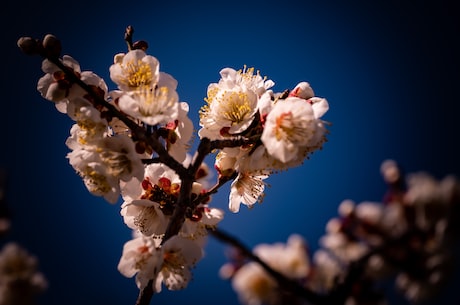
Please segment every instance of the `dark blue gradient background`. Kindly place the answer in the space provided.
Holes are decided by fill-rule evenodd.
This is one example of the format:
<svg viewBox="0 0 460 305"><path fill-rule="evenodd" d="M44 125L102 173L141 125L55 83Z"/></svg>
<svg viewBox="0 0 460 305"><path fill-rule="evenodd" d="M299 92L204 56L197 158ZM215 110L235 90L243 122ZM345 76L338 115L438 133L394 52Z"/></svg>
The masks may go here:
<svg viewBox="0 0 460 305"><path fill-rule="evenodd" d="M221 227L238 236L251 247L259 243L283 241L293 232L302 234L314 250L328 219L336 215L337 206L343 199L379 201L386 189L379 173L380 162L388 158L397 159L409 173L425 169L439 179L448 174L460 174L458 141L459 33L458 9L444 1L355 1L272 1L214 1L206 3L189 1L127 1L123 2L71 1L6 1L1 9L3 62L0 120L1 135L0 166L7 169L9 174L7 198L13 215L12 230L4 241L16 240L39 258L41 268L49 282L49 288L40 299L40 304L94 305L99 304L123 305L134 304L138 291L133 279L124 278L116 269L123 245L131 236L119 213L119 207L89 194L65 158L68 150L64 143L72 123L68 117L57 112L52 104L41 98L35 86L42 74L40 58L25 56L15 45L20 36L42 37L52 32L62 40L64 52L79 61L83 70L92 70L104 78L111 89L116 89L107 72L115 53L126 51L122 33L128 24L135 27L135 38L149 41L149 52L160 60L160 69L173 75L179 82L179 97L191 105L190 115L197 129L198 112L209 83L218 81L220 69L227 66L239 69L246 65L258 69L274 81L276 91L292 88L299 81L309 81L318 96L327 97L331 109L323 118L331 122L329 141L302 166L270 177L264 202L250 211L243 206L239 214L232 214L227 209L227 187L214 197L212 204L227 211ZM230 284L218 278L218 269L225 261L225 246L210 238L205 257L194 271L194 279L185 291L155 294L152 304L239 304ZM459 284L455 283L433 304L460 304L458 294L452 293ZM400 298L394 297L393 304L406 304Z"/></svg>

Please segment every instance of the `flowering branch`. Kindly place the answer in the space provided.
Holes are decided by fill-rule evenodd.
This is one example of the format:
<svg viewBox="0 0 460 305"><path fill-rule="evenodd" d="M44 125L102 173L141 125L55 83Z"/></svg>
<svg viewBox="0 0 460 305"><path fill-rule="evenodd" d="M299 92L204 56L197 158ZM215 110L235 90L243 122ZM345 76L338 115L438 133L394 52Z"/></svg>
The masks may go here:
<svg viewBox="0 0 460 305"><path fill-rule="evenodd" d="M323 247L311 256L303 238L295 234L289 238L286 245L259 245L252 252L235 238L217 228L224 215L223 211L210 205L210 198L225 184L231 181L228 209L236 214L242 205L252 207L263 199L266 179L272 174L300 165L325 143L330 123L320 119L330 109L327 100L316 96L308 82L299 82L294 88L278 92L273 91L274 82L246 67L241 70L221 69L219 81L208 86L205 106L200 109L198 148L193 155L188 152L194 126L188 115L189 105L179 101L176 79L161 71L158 59L147 54L148 44L142 40L133 42L134 28L127 26L124 37L128 52L115 54L109 76L118 88L110 91L104 80L91 71L82 71L79 63L69 55L61 56L61 42L52 35L46 35L42 41L23 36L17 43L26 54L42 56L44 76L39 79L37 87L43 98L54 103L57 110L68 115L75 123L66 142L69 162L80 176L89 192L113 204L122 198L121 213L124 223L133 231L133 238L125 243L117 269L126 277L134 277L139 290L136 305L148 305L155 293L159 293L164 285L169 290L184 289L190 281L192 268L202 257L208 234L236 247L251 262L241 261L232 267L228 276L243 303L300 304L305 300L315 305L359 303L363 300L382 301L372 284L390 274L398 278L397 284L411 300L424 297L425 286L433 287L439 285L447 260L446 239L452 237L451 223L458 218L458 208L452 206L459 201L460 184L452 179L437 183L428 177L414 178L406 190L399 168L389 161L381 167L390 189L383 204L343 202L339 208L339 217L331 219L320 242ZM210 153L216 153L214 167L218 175L215 184L209 182L209 170L204 160Z"/></svg>

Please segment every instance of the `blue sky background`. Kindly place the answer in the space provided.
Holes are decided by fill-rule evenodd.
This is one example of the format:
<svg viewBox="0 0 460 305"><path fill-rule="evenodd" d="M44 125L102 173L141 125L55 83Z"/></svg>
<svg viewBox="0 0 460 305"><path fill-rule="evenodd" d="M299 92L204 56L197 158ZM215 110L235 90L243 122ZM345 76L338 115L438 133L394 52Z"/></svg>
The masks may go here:
<svg viewBox="0 0 460 305"><path fill-rule="evenodd" d="M407 172L425 170L440 179L448 174L460 175L458 137L459 30L458 10L445 1L405 1L272 1L149 1L101 2L84 0L68 2L48 0L30 2L6 0L1 13L3 48L2 98L0 114L2 137L0 164L9 174L7 199L13 214L12 231L2 242L16 240L39 258L41 268L49 282L49 288L40 299L40 304L102 304L121 305L134 304L138 291L133 279L124 278L116 269L123 245L132 234L123 223L118 207L89 194L65 157L68 151L64 143L72 123L68 117L57 112L51 103L41 98L35 86L41 75L41 58L25 56L15 45L20 36L42 37L51 32L62 40L64 54L69 54L79 61L83 70L92 70L105 79L111 89L116 89L109 77L108 69L116 53L126 51L123 34L126 25L134 25L136 38L149 41L149 52L160 60L160 69L173 75L179 82L178 91L180 98L190 104L190 115L197 129L198 110L203 105L208 83L218 81L220 68L254 67L274 81L276 91L292 88L300 81L309 81L317 95L328 99L331 108L323 118L331 123L329 141L302 166L270 177L265 201L250 211L243 206L239 214L233 214L227 210L227 187L213 198L212 204L227 211L221 227L239 237L249 246L286 240L292 232L302 234L314 250L328 220L336 214L337 206L343 199L379 201L386 190L378 169L382 161L390 157L401 163ZM218 269L226 261L224 245L210 238L205 257L194 271L194 279L185 291L155 295L152 304L238 304L230 284L218 278ZM435 304L458 304L458 297L451 299L456 284ZM401 299L393 304L405 304Z"/></svg>

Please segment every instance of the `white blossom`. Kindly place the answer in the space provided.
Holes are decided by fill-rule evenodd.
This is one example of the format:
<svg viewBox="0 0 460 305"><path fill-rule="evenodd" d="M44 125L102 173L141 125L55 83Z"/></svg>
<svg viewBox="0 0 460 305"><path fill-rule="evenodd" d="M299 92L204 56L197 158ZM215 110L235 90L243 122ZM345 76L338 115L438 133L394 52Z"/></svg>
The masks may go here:
<svg viewBox="0 0 460 305"><path fill-rule="evenodd" d="M161 249L163 257L163 261L154 285L155 292L160 292L162 288L162 284L166 286L169 290L178 290L186 288L192 277L192 269L203 256L203 249L195 242L189 239L186 239L179 236L174 236L167 240Z"/></svg>
<svg viewBox="0 0 460 305"><path fill-rule="evenodd" d="M57 110L63 113L67 113L68 104L72 102L75 98L89 97L87 92L77 84L76 84L56 65L47 59L42 62L42 71L47 74L40 78L37 85L37 89L44 98L55 103ZM64 55L61 60L62 64L68 68L76 77L93 89L93 93L99 94L101 98L106 98L108 88L104 80L92 71L81 71L80 65L75 59L68 55Z"/></svg>
<svg viewBox="0 0 460 305"><path fill-rule="evenodd" d="M242 172L241 171L231 184L231 188L229 198L229 210L235 213L239 211L240 205L241 203L249 207L251 207L256 203L261 201L263 197L263 192L265 188L265 184L263 180L269 177L266 175L260 175Z"/></svg>
<svg viewBox="0 0 460 305"><path fill-rule="evenodd" d="M120 53L114 56L114 63L110 67L110 77L117 85L120 90L127 92L136 90L142 87L147 87L154 88L159 80L159 60L150 55L147 55L143 50L137 49L127 52L129 53Z"/></svg>
<svg viewBox="0 0 460 305"><path fill-rule="evenodd" d="M170 122L166 125L166 128L169 132L167 140L167 149L170 155L174 157L177 161L181 163L185 161L187 156L187 152L190 147L190 143L189 143L192 138L193 132L193 123L188 116L189 109L189 105L182 101L179 105L179 110L177 119Z"/></svg>
<svg viewBox="0 0 460 305"><path fill-rule="evenodd" d="M266 273L260 265L254 262L250 262L245 265L236 272L232 279L232 286L242 304L250 305L278 304L277 282Z"/></svg>
<svg viewBox="0 0 460 305"><path fill-rule="evenodd" d="M32 304L36 296L44 291L47 287L48 283L43 273L38 270L38 258L28 253L25 249L15 242L7 242L0 251L0 305L24 304Z"/></svg>
<svg viewBox="0 0 460 305"><path fill-rule="evenodd" d="M308 250L306 242L302 236L298 234L291 234L286 243L262 244L257 245L254 249L254 253L265 262L269 264L274 269L278 271L287 277L293 279L305 279L308 275L310 271L310 261L308 255Z"/></svg>
<svg viewBox="0 0 460 305"><path fill-rule="evenodd" d="M201 138L206 137L212 139L218 139L230 135L234 135L243 132L247 129L254 119L257 111L258 99L264 92L274 84L273 82L261 77L258 72L255 76L253 68L237 71L231 68L225 68L220 71L221 78L218 83L213 83L208 86L207 93L205 100L208 104L201 108L200 117L200 126L199 135Z"/></svg>
<svg viewBox="0 0 460 305"><path fill-rule="evenodd" d="M133 91L124 93L118 97L118 105L121 110L127 114L149 125L165 124L176 119L179 113L179 105L177 92L167 87L158 87L142 86Z"/></svg>
<svg viewBox="0 0 460 305"><path fill-rule="evenodd" d="M110 78L117 84L120 91L112 91L110 94L120 109L127 114L149 125L166 124L177 119L179 112L178 94L176 93L177 82L171 75L159 72L159 62L155 57L148 55L142 50L137 49L124 53L117 54L114 58L114 63L110 68Z"/></svg>
<svg viewBox="0 0 460 305"><path fill-rule="evenodd" d="M120 213L126 225L133 230L137 230L145 236L160 236L165 233L167 225L167 221L163 213L160 208L160 203L145 199L138 199L140 200L126 201L122 204Z"/></svg>
<svg viewBox="0 0 460 305"><path fill-rule="evenodd" d="M118 264L118 269L120 273L126 277L132 277L136 274L136 283L139 289L145 288L150 280L154 278L158 273L161 267L162 261L162 255L161 251L157 249L158 245L153 238L147 237L141 235L136 237L133 239L126 242L123 247L122 255Z"/></svg>
<svg viewBox="0 0 460 305"><path fill-rule="evenodd" d="M93 194L97 196L103 196L109 203L115 203L120 195L119 180L127 181L134 177L141 177L143 173L143 165L139 157L135 151L133 142L128 136L122 135L102 138L91 145L85 145L70 138L68 145L74 150L67 154L68 161L82 178L88 190Z"/></svg>
<svg viewBox="0 0 460 305"><path fill-rule="evenodd" d="M294 234L288 238L287 243L263 244L258 245L254 250L254 254L271 267L288 278L299 281L306 279L310 271L310 264L305 240L300 235ZM236 271L232 278L232 286L242 303L250 305L275 304L285 304L283 298L282 291L273 277L256 262L248 262Z"/></svg>
<svg viewBox="0 0 460 305"><path fill-rule="evenodd" d="M305 150L311 147L315 148L322 139L326 131L322 126L322 121L318 119L313 107L310 103L303 99L295 97L289 97L284 100L279 100L267 116L263 133L261 139L269 154L285 163L291 161L304 158ZM321 107L320 111L325 111Z"/></svg>

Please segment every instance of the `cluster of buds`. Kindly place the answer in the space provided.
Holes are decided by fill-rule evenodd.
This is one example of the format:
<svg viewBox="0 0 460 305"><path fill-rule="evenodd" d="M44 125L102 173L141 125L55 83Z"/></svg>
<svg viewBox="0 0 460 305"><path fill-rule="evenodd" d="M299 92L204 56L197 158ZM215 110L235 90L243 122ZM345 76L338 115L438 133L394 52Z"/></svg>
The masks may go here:
<svg viewBox="0 0 460 305"><path fill-rule="evenodd" d="M458 243L458 229L460 193L460 183L454 176L448 176L439 181L428 174L423 172L404 175L393 159L382 162L381 171L384 179L388 186L388 191L381 202L362 202L358 204L350 200L343 201L339 206L339 216L331 219L326 226L326 234L319 239L320 248L311 254L304 240L297 235L291 236L286 244L258 245L253 252L272 268L305 289L305 294L295 294L290 287L282 287L268 271L239 255L231 256L232 262L225 264L221 270L222 277L231 279L233 287L239 296L243 304L305 304L306 299L314 304L388 304L384 293L378 289L380 283L393 280L396 287L410 302L415 303L428 300L436 294L450 276L453 264L454 253L452 245Z"/></svg>
<svg viewBox="0 0 460 305"><path fill-rule="evenodd" d="M241 203L250 207L262 199L265 186L264 181L272 173L299 165L326 142L327 122L320 119L329 109L327 99L316 97L308 82L301 82L291 90L275 93L272 89L274 82L254 72L253 68L238 70L227 68L221 70L219 82L208 85L206 104L200 111L199 145L196 154L189 154L193 132L193 122L188 118L189 105L178 98L176 79L161 70L159 60L147 53L148 44L144 41L132 42L133 28L128 26L125 36L129 51L115 55L109 70L111 79L118 88L110 90L105 81L92 71L82 71L79 62L69 55L61 56L62 47L60 41L51 34L41 40L24 37L18 40L18 45L26 54L43 56L42 68L44 75L39 79L37 88L43 98L54 103L56 109L74 121L66 143L70 151L67 156L69 162L81 178L90 193L114 204L122 200L120 212L126 225L133 230L133 239L126 243L118 267L121 273L129 277L136 275L136 283L141 290L159 292L163 285L172 290L186 287L191 277L191 269L202 257L208 231L216 228L225 213L220 209L210 206L211 197L224 183L231 181L228 210L237 213ZM209 170L204 162L204 156L217 151L214 167L219 175L216 183L209 188Z"/></svg>

